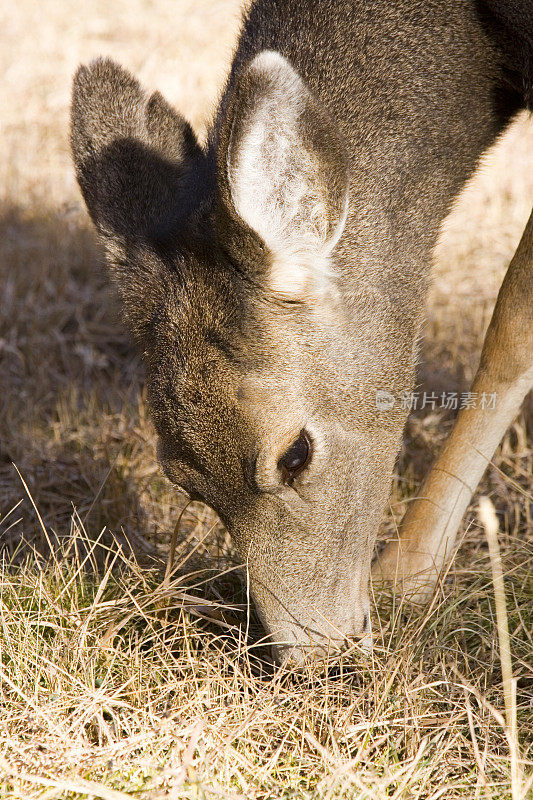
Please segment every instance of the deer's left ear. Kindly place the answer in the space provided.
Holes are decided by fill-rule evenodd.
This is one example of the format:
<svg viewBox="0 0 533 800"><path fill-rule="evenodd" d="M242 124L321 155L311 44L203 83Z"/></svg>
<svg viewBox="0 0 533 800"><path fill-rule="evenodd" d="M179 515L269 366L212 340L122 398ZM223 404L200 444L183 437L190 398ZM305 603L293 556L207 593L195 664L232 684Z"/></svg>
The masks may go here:
<svg viewBox="0 0 533 800"><path fill-rule="evenodd" d="M222 199L233 217L237 217L263 241L268 251L268 289L287 299L304 300L322 294L329 281L329 258L342 233L346 220L348 201L348 157L339 129L314 97L291 65L278 52L264 51L253 59L238 78L222 133L218 156L218 178Z"/></svg>

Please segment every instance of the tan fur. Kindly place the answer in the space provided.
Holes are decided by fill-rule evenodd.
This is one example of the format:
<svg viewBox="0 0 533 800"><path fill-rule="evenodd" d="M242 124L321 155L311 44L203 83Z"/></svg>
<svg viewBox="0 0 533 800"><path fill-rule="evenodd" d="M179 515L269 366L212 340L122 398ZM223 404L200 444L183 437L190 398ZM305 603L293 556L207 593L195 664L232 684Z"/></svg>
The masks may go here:
<svg viewBox="0 0 533 800"><path fill-rule="evenodd" d="M479 367L471 390L478 396L496 394L495 408L476 403L475 407L462 409L449 438L420 490L419 497L411 505L402 522L399 537L387 545L374 569L374 577L391 581L413 599L422 600L430 594L440 572L454 553L456 533L471 498L502 437L518 412L525 395L533 386L533 218L532 214L502 284L486 336Z"/></svg>
<svg viewBox="0 0 533 800"><path fill-rule="evenodd" d="M144 355L151 412L159 438L159 460L171 480L215 509L232 534L250 582L251 594L280 657L301 658L306 649L342 645L345 638L369 635L368 583L373 547L407 413L397 407L384 409L375 402L380 392L397 395L412 388L431 257L442 220L483 152L518 109L530 102L530 16L520 2L493 5L492 0L257 0L249 10L205 150L200 147L188 123L157 94L148 97L133 76L107 59L79 69L74 82L71 141L79 184L107 252L109 268L122 296L124 316ZM310 458L289 481L280 464L302 431L311 445ZM512 388L494 442L516 406L517 390ZM440 557L442 534L431 532L430 560ZM511 389L510 378L500 378L502 391Z"/></svg>

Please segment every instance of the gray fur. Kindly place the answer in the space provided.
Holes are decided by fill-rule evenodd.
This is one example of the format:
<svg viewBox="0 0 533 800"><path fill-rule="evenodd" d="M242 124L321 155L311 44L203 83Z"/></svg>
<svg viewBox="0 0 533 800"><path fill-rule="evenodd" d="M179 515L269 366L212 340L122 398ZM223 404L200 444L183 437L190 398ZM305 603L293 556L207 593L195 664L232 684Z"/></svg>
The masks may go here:
<svg viewBox="0 0 533 800"><path fill-rule="evenodd" d="M188 124L157 94L148 99L133 77L108 60L79 69L74 82L71 142L78 178L88 208L107 249L110 270L122 294L125 318L145 355L151 411L160 439L160 459L170 479L214 507L228 527L248 568L253 596L278 649L363 633L369 607L367 586L372 549L404 423L404 412L378 412L374 392L410 390L432 250L440 223L483 152L519 108L531 100L531 20L519 5L453 0L313 0L256 0L246 19L227 84L205 151L200 149ZM322 271L328 291L316 291L316 280L294 297L273 290L274 253L237 209L233 175L244 163L240 147L265 104L269 111L264 126L289 125L291 182L269 175L280 192L274 203L290 206L292 185L307 186L290 232L301 246L309 197L324 211L325 239L342 218L341 203L349 187L349 209L339 243ZM304 426L310 431L316 451L309 467L291 486L282 485L276 463ZM278 69L258 78L249 64L264 49L281 53L301 81L301 105L287 118L290 101ZM525 22L516 58L508 34L517 26L516 15ZM282 269L284 286L290 288L290 258ZM275 154L260 163L280 164Z"/></svg>

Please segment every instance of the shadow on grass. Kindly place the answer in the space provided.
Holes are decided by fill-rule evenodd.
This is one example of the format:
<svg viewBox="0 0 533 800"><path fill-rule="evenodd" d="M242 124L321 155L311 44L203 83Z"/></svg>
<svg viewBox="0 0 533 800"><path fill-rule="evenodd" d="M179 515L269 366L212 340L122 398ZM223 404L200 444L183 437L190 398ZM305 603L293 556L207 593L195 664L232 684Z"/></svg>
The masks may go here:
<svg viewBox="0 0 533 800"><path fill-rule="evenodd" d="M78 547L90 550L96 540L95 563L99 569L116 543L144 569L155 570L159 581L164 573L172 527L186 501L162 477L156 462L154 433L147 418L144 400L142 367L120 323L117 302L108 287L101 251L79 206L53 211L38 206L30 211L11 206L0 207L0 481L0 550L24 559L28 547L45 558L81 529ZM196 504L186 511L179 534L176 563L184 565L181 572L201 575L195 590L200 598L213 603L246 605L246 598L227 534L213 516ZM407 474L410 488L420 482L452 423L453 414L432 415L425 408L410 416L399 462L400 480ZM465 392L468 388L463 372L443 369L438 356L440 343L428 343L419 373L419 392ZM247 630L249 644L259 641L264 633L253 611ZM235 635L230 629L220 636L234 649ZM245 614L239 614L237 626L245 624Z"/></svg>
<svg viewBox="0 0 533 800"><path fill-rule="evenodd" d="M101 569L110 550L119 546L144 569L152 569L163 577L172 527L187 501L162 477L155 457L155 437L145 409L142 367L120 322L119 307L105 275L102 254L88 222L77 205L54 211L38 207L30 211L10 206L0 207L0 283L3 287L0 309L0 548L10 560L21 561L31 551L46 559L52 550L60 551L77 531L79 552L92 551L91 562ZM176 559L186 573L202 570L210 576L200 591L211 601L233 599L242 594L242 583L236 570L227 571L234 563L228 537L216 519L195 503L185 514L180 527ZM218 572L226 573L219 580L214 577Z"/></svg>

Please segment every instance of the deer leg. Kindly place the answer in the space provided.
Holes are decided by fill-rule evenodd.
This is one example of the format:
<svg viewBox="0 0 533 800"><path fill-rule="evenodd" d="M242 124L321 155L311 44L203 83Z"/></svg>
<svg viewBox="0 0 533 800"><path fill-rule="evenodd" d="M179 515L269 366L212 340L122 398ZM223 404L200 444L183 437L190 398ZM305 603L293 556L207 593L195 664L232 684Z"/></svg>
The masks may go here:
<svg viewBox="0 0 533 800"><path fill-rule="evenodd" d="M457 530L473 494L500 441L519 410L524 397L533 385L533 211L503 281L485 339L479 366L472 387L475 406L460 410L451 434L425 480L417 498L411 504L401 523L398 538L388 542L373 569L373 578L390 581L412 599L423 600L430 596L440 572L453 554Z"/></svg>

